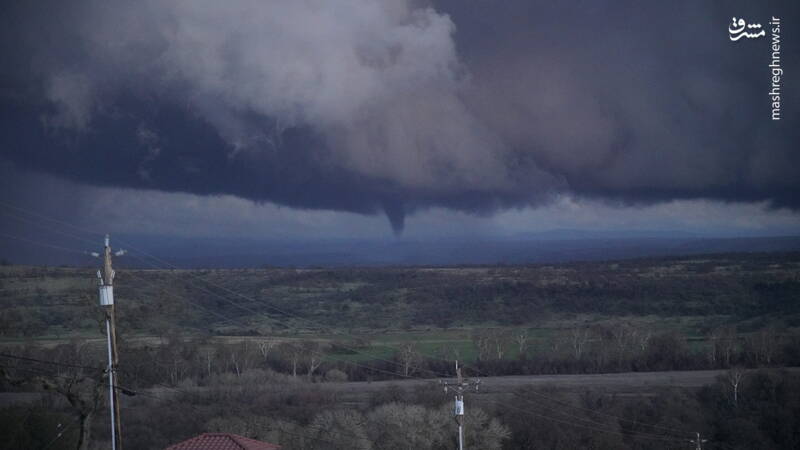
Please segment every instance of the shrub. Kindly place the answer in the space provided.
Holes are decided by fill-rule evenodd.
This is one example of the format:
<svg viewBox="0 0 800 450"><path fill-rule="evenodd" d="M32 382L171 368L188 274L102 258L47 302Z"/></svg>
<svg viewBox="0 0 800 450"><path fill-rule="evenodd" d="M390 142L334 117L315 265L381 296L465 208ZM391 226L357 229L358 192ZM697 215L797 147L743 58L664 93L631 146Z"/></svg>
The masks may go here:
<svg viewBox="0 0 800 450"><path fill-rule="evenodd" d="M331 382L344 382L348 381L348 377L346 373L338 369L330 369L325 374L325 380Z"/></svg>

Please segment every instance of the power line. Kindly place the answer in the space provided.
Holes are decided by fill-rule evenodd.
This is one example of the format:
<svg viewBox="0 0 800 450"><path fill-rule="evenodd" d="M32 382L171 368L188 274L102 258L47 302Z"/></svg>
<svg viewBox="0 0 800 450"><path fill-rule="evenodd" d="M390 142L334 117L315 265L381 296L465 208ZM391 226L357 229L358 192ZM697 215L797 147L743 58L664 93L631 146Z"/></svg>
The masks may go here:
<svg viewBox="0 0 800 450"><path fill-rule="evenodd" d="M38 242L27 238L0 233L0 238L15 240L31 244L49 248L67 252L80 254L85 256L86 252L78 250L55 245Z"/></svg>
<svg viewBox="0 0 800 450"><path fill-rule="evenodd" d="M609 430L600 429L585 425L568 422L526 410L522 410L509 405L504 405L528 414L549 419L561 423L591 430L598 431L608 432ZM26 360L44 363L48 363L72 367L86 368L86 366L77 366L69 364L56 363L32 358L23 358ZM623 433L618 433L616 434L621 434L627 436L635 436L639 435L650 439L654 439L654 436L649 436L641 432ZM382 370L382 372L399 377L405 377L401 373ZM159 383L159 385L185 393L185 391ZM378 369L353 363L357 366L372 370L376 370ZM413 378L421 380L427 380L423 378L414 376L405 376L407 378ZM22 359L13 355L6 355L0 354L0 356L7 356Z"/></svg>
<svg viewBox="0 0 800 450"><path fill-rule="evenodd" d="M342 361L349 364L362 368L369 370L387 374L403 378L411 378L415 379L426 380L424 378L415 376L409 376L398 372L394 372L367 366L360 364L354 362L349 360L341 360L334 358L329 355L325 355L317 352L320 357ZM209 293L225 300L236 306L254 314L263 315L263 313L259 312L243 306L224 297L211 291L205 290ZM231 290L226 287L215 284L201 278L200 279L203 281L208 283L219 287L227 291L254 302L256 301L252 298L244 295ZM223 318L226 318L230 320L234 320L223 315L219 315ZM357 349L356 349L352 349L358 353L365 354ZM599 412L588 410L596 414L604 414ZM299 318L304 320L311 321L310 319L306 319L298 316ZM447 361L440 358L431 358L434 359L439 359L443 361ZM567 406L575 407L574 405L564 404ZM173 268L177 269L179 268L173 265ZM641 432L637 432L635 433L642 434ZM199 278L199 277L192 275L196 278ZM372 356L366 354L364 356ZM475 372L479 372L477 368ZM275 319L270 318L271 320ZM387 345L387 347L391 347Z"/></svg>
<svg viewBox="0 0 800 450"><path fill-rule="evenodd" d="M273 322L281 323L283 321L267 316L265 313L255 310L233 301L222 295L201 287L196 288L223 300L232 305L245 311L258 316L262 316ZM314 352L324 358L342 361L352 365L383 373L393 374L402 378L416 378L396 372L391 372L381 369L362 365L347 359L341 359L325 354ZM366 353L358 349L344 345L336 344L340 347L371 358L376 361L386 362L399 367L401 363L394 361L376 357ZM235 292L223 286L215 284L189 273L193 278L197 278L213 286L216 286L227 291L249 300L254 303L259 303L253 298ZM284 314L314 323L310 319L306 319L299 316L288 313L270 305L260 302L273 309L275 309ZM131 255L134 258L144 262L141 258ZM139 251L134 249L132 251Z"/></svg>
<svg viewBox="0 0 800 450"><path fill-rule="evenodd" d="M260 304L285 316L294 318L315 326L322 328L328 328L328 326L320 322L300 316L277 307L262 300L239 293L217 283L205 279L190 272L186 272L187 276L201 281L207 284L218 288L232 295L240 297L245 299L252 303ZM272 321L280 323L281 321L265 315L265 313L254 310L235 302L220 294L201 287L192 286L216 297L226 301L230 304L253 314L263 316ZM402 365L399 362L380 358L368 354L358 349L342 345L338 346L370 357L375 360L389 363L399 367ZM128 244L124 244L134 251L143 254L156 261L169 266L174 269L180 269L179 267L148 254ZM130 255L135 259L155 267L152 263L148 263L135 255ZM353 335L345 334L343 336L354 337ZM449 375L447 374L436 374L439 375Z"/></svg>
<svg viewBox="0 0 800 450"><path fill-rule="evenodd" d="M259 303L285 316L294 318L324 329L328 326L320 322L297 315L284 310L262 300L239 293L217 283L207 280L187 271L187 275L231 294L245 299L252 303ZM28 211L22 208L0 202L1 205L53 222L87 233L100 234L100 233L81 228L59 220L48 217L44 215ZM135 247L132 243L117 239L122 244L152 260L174 269L182 269L175 265ZM236 303L224 296L204 288L196 287L206 292L252 314L264 316L271 321L279 321L264 314ZM339 346L346 349L369 357L375 360L389 363L401 368L401 363L376 357L358 349L339 344ZM450 363L452 361L419 352L419 354L433 360L438 360ZM153 267L161 268L136 256L130 255L134 258ZM382 346L398 351L401 349L383 343ZM451 374L433 373L437 376L448 376ZM345 336L354 337L345 333Z"/></svg>
<svg viewBox="0 0 800 450"><path fill-rule="evenodd" d="M608 413L601 412L571 404L539 393L532 390L530 390L525 393L531 394L549 401L568 407L598 415L602 415L620 421L653 428L672 432L673 433L685 435L685 433L673 428L656 425L648 424L634 420L621 417ZM527 398L522 393L514 393L517 397L528 403L536 405L533 401Z"/></svg>
<svg viewBox="0 0 800 450"><path fill-rule="evenodd" d="M49 448L57 441L62 437L67 430L76 424L80 422L80 417L79 417L61 429L55 437L46 445L41 450L45 450Z"/></svg>
<svg viewBox="0 0 800 450"><path fill-rule="evenodd" d="M94 235L101 236L106 235L104 233L86 228L79 227L69 223L47 216L43 214L32 211L31 210L0 201L0 206L15 210L35 217L62 225L78 231Z"/></svg>
<svg viewBox="0 0 800 450"><path fill-rule="evenodd" d="M632 431L628 433L615 432L618 434L625 436L631 436L635 437L640 436L649 439L675 441L680 439L678 439L665 436L654 435L647 433ZM526 410L520 410L521 412L531 414L540 417L548 418L563 424L572 425L596 431L610 432L611 431L580 424L576 424L572 422L568 422L543 415L534 413ZM382 372L400 377L417 379L422 380L428 380L424 378L413 376L406 376L402 373L381 370ZM593 422L589 419L572 416L573 418L584 421ZM357 366L372 370L376 369L367 366L363 366L356 364ZM605 426L606 424L595 422L594 423L601 426ZM593 411L587 409L587 410L597 414L604 414Z"/></svg>
<svg viewBox="0 0 800 450"><path fill-rule="evenodd" d="M274 306L236 292L231 290L226 287L203 279L189 272L189 275L233 294L249 300L253 303L260 303L284 315L306 321L321 327L326 328L324 324L290 313ZM10 208L53 222L84 232L95 234L101 234L101 233L78 227L71 224L20 208L6 203L0 202L0 206L4 206ZM132 249L162 263L170 266L174 269L181 269L142 250L134 248L131 244L126 244L123 240L118 240ZM253 314L263 315L263 313L249 309L207 289L203 290ZM395 361L387 360L364 354L374 359L393 364L400 365ZM27 241L34 244L57 248L53 246L31 240L25 239ZM340 347L360 353L365 354L357 349L339 345ZM81 240L88 241L87 239L82 238L66 233L61 233ZM87 253L76 250L64 249L78 253L85 254ZM144 262L141 258L131 255L138 260ZM40 228L46 226L39 224ZM267 316L270 321L274 319Z"/></svg>
<svg viewBox="0 0 800 450"><path fill-rule="evenodd" d="M134 394L153 398L159 401L166 401L178 405L187 406L197 412L201 412L199 408L189 402L180 402L174 399L167 397L160 397L144 391L135 391L131 390ZM338 444L337 442L322 438L315 437L303 434L299 434L280 429L278 432L287 434L293 436L331 444ZM181 393L190 398L193 393L192 393L180 388L169 386L158 382L159 386ZM326 432L339 436L343 436L358 439L364 439L364 437L347 433L325 429ZM315 428L319 430L324 430L321 428Z"/></svg>
<svg viewBox="0 0 800 450"><path fill-rule="evenodd" d="M632 431L627 433L595 427L594 425L605 426L606 424L595 422L590 419L582 418L575 416L570 416L574 419L592 424L576 423L552 417L526 409L519 408L506 403L500 403L492 400L484 399L483 401L489 403L496 404L502 407L511 409L540 418L544 418L559 423L586 429L625 436L628 437L640 437L653 440L678 441L685 442L685 440L679 439L674 437L658 435L636 431ZM0 356L12 357L12 358L44 363L49 363L62 366L83 368L86 366L77 366L69 364L55 363L38 359L17 357L13 355L0 354ZM161 383L156 383L160 386L186 394L187 391ZM138 390L134 392L140 393ZM417 379L426 380L421 378Z"/></svg>
<svg viewBox="0 0 800 450"><path fill-rule="evenodd" d="M374 372L390 375L402 378L417 378L415 377L374 367L364 365L351 360L339 358L331 355L312 350L311 352L323 359L338 361ZM220 298L239 308L256 315L261 315L268 318L270 320L276 320L260 312L246 307L214 292L206 290L207 292ZM371 355L365 354L357 349L344 346L340 346L349 349L357 353L363 354L379 361L382 361L398 365L398 362L377 358ZM222 317L229 320L234 320L223 315ZM238 293L237 294L246 298L250 298Z"/></svg>
<svg viewBox="0 0 800 450"><path fill-rule="evenodd" d="M555 418L526 409L521 408L505 403L500 403L496 401L489 400L485 400L486 402L495 404L505 408L511 409L522 413L552 421L557 423L604 433L619 435L627 437L637 437L645 439L675 442L685 442L685 440L668 436L652 435L647 433L637 432L626 433L607 429L599 428Z"/></svg>
<svg viewBox="0 0 800 450"><path fill-rule="evenodd" d="M166 401L178 405L187 406L198 412L201 412L196 406L188 402L180 402L174 399L167 397L161 397L142 390L136 390L121 386L115 385L114 388L121 391L127 395L138 395L152 398L161 401ZM46 375L50 377L66 379L71 379L71 377L55 374L39 369L17 367L0 365L0 368L14 369L37 374ZM321 442L333 444L337 444L337 442L326 439L289 432L284 430L279 431L297 437L306 438ZM360 439L364 439L364 437L325 429L326 432L341 436L345 436ZM181 393L190 397L190 395L187 391L160 383L158 385ZM62 432L46 446L43 449L47 448L61 436L67 430L62 428ZM38 362L47 362L40 360L34 360ZM31 358L23 358L26 360L31 360ZM78 418L75 423L79 422ZM316 429L322 430L320 427Z"/></svg>
<svg viewBox="0 0 800 450"><path fill-rule="evenodd" d="M644 426L672 431L685 435L687 433L675 429L656 425L650 425L624 418L579 407L547 397L542 394L536 393L539 397L547 398L551 401L567 406L591 412L595 414L605 415L619 420L633 423ZM190 273L188 275L200 280L236 295L254 302L256 299L244 295L233 291L226 287L209 281ZM178 267L164 260L149 254L132 246L130 243L123 243L132 249L154 260L170 266L175 269L179 269ZM430 355L424 354L420 352L420 354L428 358L448 362L450 361ZM294 316L311 323L324 326L318 322L295 315ZM477 373L481 374L481 371L471 366L464 366L472 368ZM286 315L291 315L277 308L271 307ZM399 362L394 364L399 366ZM386 345L387 347L392 348L391 346Z"/></svg>
<svg viewBox="0 0 800 450"><path fill-rule="evenodd" d="M183 296L170 292L164 288L157 285L149 281L145 278L136 274L131 269L125 273L125 277L133 277L141 283L148 285L156 289L160 290L160 293L165 295L172 296L179 298L184 301L222 319L226 322L233 322L238 323L247 328L249 325L235 319L227 317L209 308L207 308L200 303L194 302Z"/></svg>
<svg viewBox="0 0 800 450"><path fill-rule="evenodd" d="M221 289L233 295L241 297L248 300L252 303L260 303L287 316L296 318L325 328L324 324L283 310L267 303L234 291L224 286L204 279L187 271L189 276ZM650 425L600 412L590 410L586 408L582 408L550 398L541 394L535 394L551 401L562 404L569 407L586 410L599 415L604 415L615 418L619 420L632 422L638 425L677 431L676 429L672 429L655 425ZM101 234L97 232L86 230L56 219L51 218L0 202L0 204L50 221L64 225L77 230L94 234ZM180 269L180 268L160 258L154 256L142 250L138 249L129 243L118 240L133 250L174 269ZM422 379L424 378L413 376L408 376L396 372L392 372L360 365L351 361L345 361L351 364L369 369L391 374L405 378L413 378ZM236 306L254 314L263 315L263 313L258 312L231 301L225 297L211 291L205 290L207 292L225 300ZM420 355L425 356L433 360L450 361L431 355L427 355L419 351ZM358 349L350 348L349 349L377 360L381 359L365 353ZM394 361L381 360L397 365L400 364ZM482 373L478 368L472 368L477 373ZM388 348L394 348L385 343L384 346ZM135 257L138 260L143 261L141 258ZM275 319L267 317L271 320Z"/></svg>
<svg viewBox="0 0 800 450"><path fill-rule="evenodd" d="M397 372L393 372L362 365L351 361L343 361L355 366L396 376L406 378L411 378L422 379L424 378L413 376L407 376L403 374ZM246 309L255 314L263 314L256 311L250 309ZM241 308L245 308L237 303L233 302L231 303ZM328 359L336 359L334 358L330 358L330 355L320 355L323 357L328 357ZM589 419L579 418L579 420L587 421ZM250 298L237 293L239 295L249 299ZM233 320L223 315L221 317ZM209 292L215 295L220 296L210 291ZM643 434L640 432L636 432L634 433ZM630 433L625 435L631 435ZM228 298L222 297L223 298L227 299ZM598 412L592 411L594 413Z"/></svg>
<svg viewBox="0 0 800 450"><path fill-rule="evenodd" d="M92 245L96 245L95 241L79 236L75 234L64 231L60 229L56 229L50 228L32 219L10 213L6 211L7 212L0 212L4 216L38 227L42 229L47 229L55 232L64 236L70 237L84 242Z"/></svg>
<svg viewBox="0 0 800 450"><path fill-rule="evenodd" d="M0 357L2 357L24 361L30 362L34 362L42 364L52 365L71 368L82 369L96 371L103 371L104 369L97 367L86 366L52 361L43 360L35 358L16 355L5 353L0 353Z"/></svg>

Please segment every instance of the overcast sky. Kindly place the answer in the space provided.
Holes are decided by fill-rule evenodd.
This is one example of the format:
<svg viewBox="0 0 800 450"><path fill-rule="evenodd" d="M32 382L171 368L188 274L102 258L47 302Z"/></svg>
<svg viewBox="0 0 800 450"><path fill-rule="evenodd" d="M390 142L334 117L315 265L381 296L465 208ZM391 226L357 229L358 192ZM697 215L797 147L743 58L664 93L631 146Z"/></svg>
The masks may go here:
<svg viewBox="0 0 800 450"><path fill-rule="evenodd" d="M0 201L76 223L127 233L186 236L401 239L458 236L504 237L553 229L667 230L733 234L793 234L799 229L800 146L797 29L800 24L797 2L488 1L256 0L226 1L78 1L4 2L0 15ZM770 120L770 17L781 18L781 121ZM767 28L765 37L730 41L728 28L734 15ZM16 233L27 232L5 209L1 229Z"/></svg>

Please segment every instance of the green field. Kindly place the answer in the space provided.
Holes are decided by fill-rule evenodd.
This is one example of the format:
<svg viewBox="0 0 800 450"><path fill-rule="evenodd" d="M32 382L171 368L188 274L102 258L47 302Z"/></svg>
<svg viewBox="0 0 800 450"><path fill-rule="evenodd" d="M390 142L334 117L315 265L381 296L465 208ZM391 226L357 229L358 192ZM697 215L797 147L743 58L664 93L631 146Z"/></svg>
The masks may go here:
<svg viewBox="0 0 800 450"><path fill-rule="evenodd" d="M202 337L215 342L273 339L281 341L314 340L328 344L332 359L357 361L373 358L390 358L402 346L412 342L419 353L449 359L475 360L478 356L475 341L476 329L508 333L527 329L526 355L551 350L569 341L571 331L579 328L610 329L621 326L661 333L673 331L685 337L691 348L702 349L710 329L731 324L745 334L772 326L791 333L800 325L799 297L800 254L734 255L551 265L431 268L189 270L157 270L119 269L115 285L120 335L131 343L154 344L167 336ZM0 342L53 344L75 338L102 340L101 313L96 305L96 284L94 268L64 268L0 266ZM519 357L519 350L509 342L506 357Z"/></svg>

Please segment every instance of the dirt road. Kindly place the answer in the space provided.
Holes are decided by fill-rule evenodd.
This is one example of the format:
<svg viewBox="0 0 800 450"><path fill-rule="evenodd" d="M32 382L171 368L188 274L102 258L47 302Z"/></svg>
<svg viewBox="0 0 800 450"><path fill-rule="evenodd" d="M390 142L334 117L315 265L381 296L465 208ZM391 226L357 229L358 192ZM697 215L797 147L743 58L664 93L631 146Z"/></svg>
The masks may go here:
<svg viewBox="0 0 800 450"><path fill-rule="evenodd" d="M714 383L717 377L727 374L727 370L701 370L694 371L634 372L604 374L552 375L480 377L481 383L478 395L499 398L507 397L521 387L549 388L567 393L579 392L587 388L599 389L619 395L650 395L660 388L666 387L697 388ZM331 382L315 384L320 389L338 391L342 403L367 403L373 394L391 389L398 389L408 391L426 387L439 387L438 379L412 379L402 380L367 382ZM0 393L0 407L19 402L28 403L41 399L40 393ZM158 388L146 389L152 394L167 397L176 391L169 388ZM784 370L800 374L800 367L767 370ZM201 391L205 388L189 388Z"/></svg>

